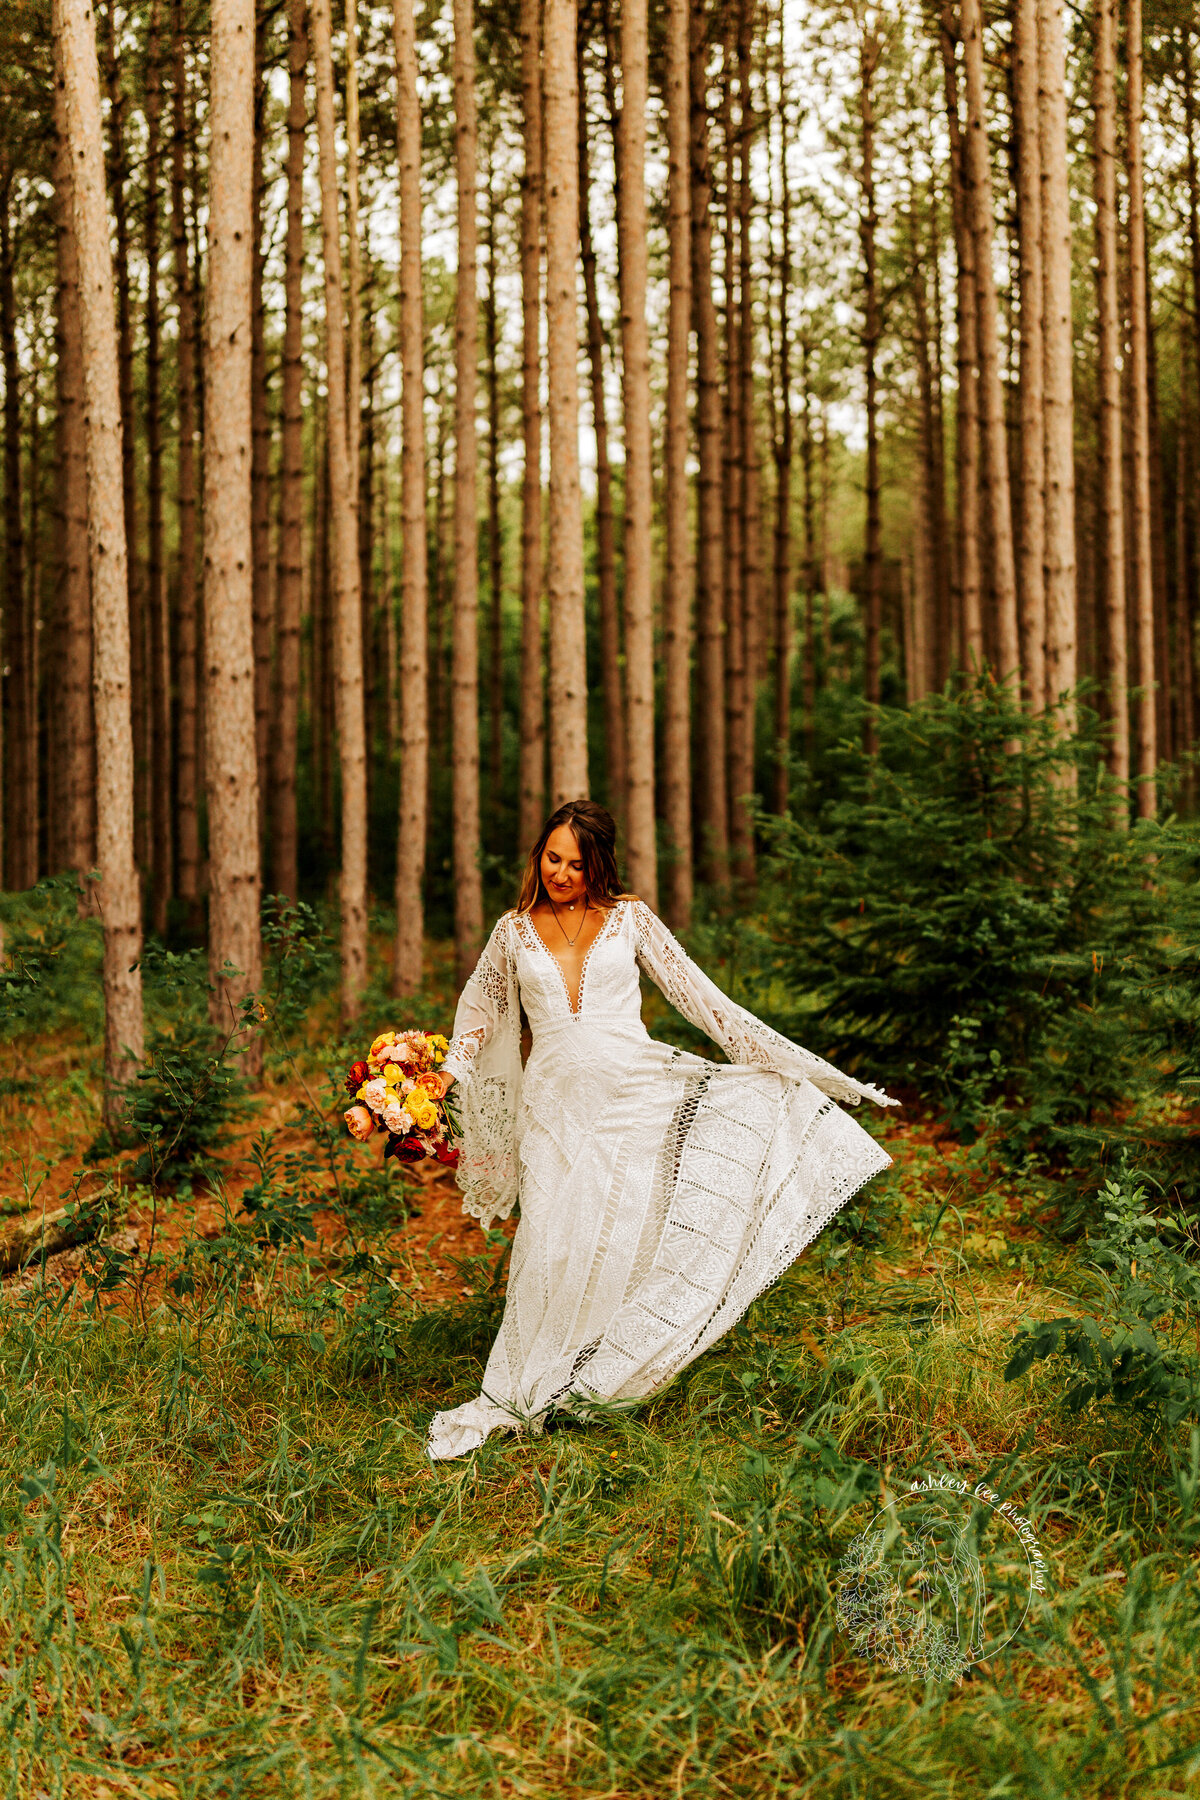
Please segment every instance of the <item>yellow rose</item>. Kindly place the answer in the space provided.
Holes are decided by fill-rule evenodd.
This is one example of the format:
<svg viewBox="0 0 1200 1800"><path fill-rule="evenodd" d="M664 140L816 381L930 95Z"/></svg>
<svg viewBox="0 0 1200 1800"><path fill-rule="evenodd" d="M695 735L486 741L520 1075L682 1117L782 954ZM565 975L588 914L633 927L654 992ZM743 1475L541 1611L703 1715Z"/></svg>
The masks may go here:
<svg viewBox="0 0 1200 1800"><path fill-rule="evenodd" d="M403 1077L403 1071L402 1066L390 1061L384 1067L384 1077L386 1084L390 1087L395 1087Z"/></svg>
<svg viewBox="0 0 1200 1800"><path fill-rule="evenodd" d="M429 1100L420 1095L419 1090L415 1090L408 1098L407 1107L417 1129L423 1131L430 1131L436 1124L437 1116L435 1108Z"/></svg>

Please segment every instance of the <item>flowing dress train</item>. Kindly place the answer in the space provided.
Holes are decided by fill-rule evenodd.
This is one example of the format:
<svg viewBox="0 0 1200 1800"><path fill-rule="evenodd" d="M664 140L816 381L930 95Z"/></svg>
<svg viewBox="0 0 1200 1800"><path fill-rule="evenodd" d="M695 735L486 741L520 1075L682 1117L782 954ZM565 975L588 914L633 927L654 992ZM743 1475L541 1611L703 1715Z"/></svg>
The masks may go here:
<svg viewBox="0 0 1200 1800"><path fill-rule="evenodd" d="M651 1394L726 1332L867 1180L892 1159L837 1102L899 1104L796 1045L723 995L644 902L627 898L613 905L585 957L574 1011L562 969L525 913L500 918L459 1001L445 1069L456 1077L464 1134L458 1177L466 1210L486 1226L520 1202L504 1312L478 1397L434 1416L429 1428L427 1454L435 1460L465 1455L499 1427L541 1430L552 1407L586 1413L588 1400L626 1400ZM651 1039L641 1018L640 968L684 1017L707 1033L731 1060L724 1065ZM533 1044L523 1071L520 1058L520 1008L523 1004Z"/></svg>

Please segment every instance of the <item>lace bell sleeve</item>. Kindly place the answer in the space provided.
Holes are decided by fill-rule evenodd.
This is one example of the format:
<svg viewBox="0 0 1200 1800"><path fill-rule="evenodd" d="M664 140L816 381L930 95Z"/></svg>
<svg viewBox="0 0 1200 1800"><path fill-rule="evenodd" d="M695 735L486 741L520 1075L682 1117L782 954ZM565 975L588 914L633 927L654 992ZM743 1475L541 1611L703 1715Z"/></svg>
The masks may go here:
<svg viewBox="0 0 1200 1800"><path fill-rule="evenodd" d="M726 996L694 962L662 921L641 900L632 903L636 933L637 962L681 1016L706 1033L734 1063L766 1068L795 1079L805 1079L833 1099L856 1106L864 1096L885 1107L901 1104L878 1088L855 1080L814 1054L802 1048Z"/></svg>
<svg viewBox="0 0 1200 1800"><path fill-rule="evenodd" d="M441 1071L452 1076L460 1088L465 1088L472 1078L481 1053L500 1027L507 1024L510 989L507 921L502 917L496 924L472 974L462 988L456 1011L451 1041Z"/></svg>

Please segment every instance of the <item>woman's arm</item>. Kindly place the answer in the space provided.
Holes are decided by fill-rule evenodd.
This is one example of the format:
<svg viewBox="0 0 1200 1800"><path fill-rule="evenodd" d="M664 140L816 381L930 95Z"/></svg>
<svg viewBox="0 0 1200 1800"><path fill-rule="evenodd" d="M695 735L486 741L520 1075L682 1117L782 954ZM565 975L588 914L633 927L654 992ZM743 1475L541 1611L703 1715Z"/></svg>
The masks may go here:
<svg viewBox="0 0 1200 1800"><path fill-rule="evenodd" d="M679 1014L703 1031L737 1064L759 1066L799 1079L805 1079L835 1099L854 1105L865 1096L882 1105L899 1105L878 1088L855 1080L779 1033L725 995L694 962L660 919L641 900L633 902L638 962Z"/></svg>

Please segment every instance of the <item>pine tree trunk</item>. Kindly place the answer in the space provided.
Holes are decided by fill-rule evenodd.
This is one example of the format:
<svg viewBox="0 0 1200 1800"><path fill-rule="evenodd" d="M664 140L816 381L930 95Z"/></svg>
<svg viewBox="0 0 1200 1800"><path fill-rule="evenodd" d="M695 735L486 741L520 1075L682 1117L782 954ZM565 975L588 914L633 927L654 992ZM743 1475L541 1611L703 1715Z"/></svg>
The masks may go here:
<svg viewBox="0 0 1200 1800"><path fill-rule="evenodd" d="M149 647L148 679L152 755L150 788L154 837L152 912L153 928L162 938L166 933L169 902L174 889L172 777L171 654L164 549L159 248L161 125L161 60L158 0L150 0L147 61L144 246L147 266L146 341L147 551L146 588Z"/></svg>
<svg viewBox="0 0 1200 1800"><path fill-rule="evenodd" d="M402 488L403 539L400 673L402 714L396 898L397 932L392 989L398 997L417 992L423 982L424 878L429 761L427 679L427 577L423 319L421 236L421 122L417 90L417 62L412 0L393 0L394 43L397 67L400 186L400 333L403 435Z"/></svg>
<svg viewBox="0 0 1200 1800"><path fill-rule="evenodd" d="M663 767L664 821L669 851L666 914L674 930L685 930L690 923L693 893L690 735L690 685L692 573L689 538L687 461L688 441L688 367L692 304L692 279L689 84L689 0L669 0L666 23L665 102L668 164L669 314L668 320L665 477L666 568L663 601L664 672Z"/></svg>
<svg viewBox="0 0 1200 1800"><path fill-rule="evenodd" d="M251 358L254 62L254 0L213 0L210 103L211 135L209 198L204 486L205 752L210 874L209 959L213 1022L219 1029L232 1030L245 997L257 993L261 981L260 878L255 720L251 506ZM261 1068L261 1036L254 1030L241 1067L256 1077Z"/></svg>
<svg viewBox="0 0 1200 1800"><path fill-rule="evenodd" d="M1151 532L1151 502L1148 321L1145 211L1142 130L1143 85L1142 0L1127 0L1127 95L1128 223L1130 290L1130 368L1132 403L1130 424L1133 467L1133 504L1129 533L1138 685L1141 691L1137 707L1137 810L1140 818L1153 817L1157 809L1156 773L1157 759L1155 616Z"/></svg>
<svg viewBox="0 0 1200 1800"><path fill-rule="evenodd" d="M700 865L707 880L717 884L728 874L728 809L724 701L725 677L722 496L721 491L721 410L717 318L713 294L711 201L712 185L707 97L708 39L708 0L692 0L690 27L690 126L692 293L697 346L696 399L697 476L696 619L697 822L700 836Z"/></svg>
<svg viewBox="0 0 1200 1800"><path fill-rule="evenodd" d="M306 77L308 54L305 0L288 0L289 82L285 272L285 318L281 379L282 438L279 501L278 566L276 605L276 679L272 750L272 885L277 892L298 899L296 788L304 543L303 340L303 183L307 118Z"/></svg>
<svg viewBox="0 0 1200 1800"><path fill-rule="evenodd" d="M815 745L815 711L817 687L817 658L815 597L820 578L816 554L815 513L814 442L812 422L812 396L810 376L810 343L807 328L800 336L801 362L800 372L802 416L801 459L803 494L803 584L805 615L805 627L802 680L806 753L811 761Z"/></svg>
<svg viewBox="0 0 1200 1800"><path fill-rule="evenodd" d="M737 38L740 104L737 202L738 212L738 320L739 336L737 405L741 415L738 434L740 464L738 471L741 553L742 707L735 753L737 768L731 833L736 855L736 873L747 885L755 880L755 847L751 818L744 801L756 792L755 761L758 692L763 658L763 605L761 483L755 399L755 363L756 333L752 260L754 196L750 169L757 123L751 83L756 0L739 0Z"/></svg>
<svg viewBox="0 0 1200 1800"><path fill-rule="evenodd" d="M738 199L741 180L740 136L735 119L735 96L739 81L735 12L729 9L725 16L722 50L721 122L724 152L723 261L725 379L722 399L723 455L723 584L725 608L725 731L730 850L737 864L744 865L746 815L740 782L745 715L744 516L742 502L740 294L738 288L741 261L737 239L742 217Z"/></svg>
<svg viewBox="0 0 1200 1800"><path fill-rule="evenodd" d="M780 814L787 812L789 797L791 663L791 483L793 452L793 428L791 398L791 351L789 309L792 269L791 218L787 160L788 137L786 56L781 14L779 49L780 228L781 244L778 273L779 292L778 425L775 443L776 485L775 502L774 597L775 678L774 693L775 750L776 759L775 810Z"/></svg>
<svg viewBox="0 0 1200 1800"><path fill-rule="evenodd" d="M452 784L456 977L460 984L468 978L478 957L483 924L481 877L478 687L478 533L476 404L478 337L477 254L477 123L473 0L454 0L454 91L458 253L455 326L455 561L452 638Z"/></svg>
<svg viewBox="0 0 1200 1800"><path fill-rule="evenodd" d="M344 1026L357 1015L367 975L367 812L362 623L357 509L351 436L357 438L358 388L353 406L348 403L345 314L333 100L332 32L329 0L312 0L310 11L319 147L324 277L330 501L331 597L336 728L338 737L342 831L340 897L341 927L341 1015Z"/></svg>
<svg viewBox="0 0 1200 1800"><path fill-rule="evenodd" d="M587 688L581 497L578 434L576 267L578 243L578 88L576 70L576 0L544 0L544 148L546 175L547 324L550 462L549 531L547 574L549 633L550 782L552 806L588 795Z"/></svg>
<svg viewBox="0 0 1200 1800"><path fill-rule="evenodd" d="M942 609L939 604L937 548L945 536L944 503L937 452L938 424L925 271L914 221L912 242L914 337L920 417L921 468L912 600L911 656L906 655L907 692L910 703L927 695L934 681L931 654Z"/></svg>
<svg viewBox="0 0 1200 1800"><path fill-rule="evenodd" d="M12 216L13 175L10 167L0 185L0 355L4 376L4 461L5 573L3 639L5 664L4 707L6 841L2 883L13 889L28 889L36 880L36 836L31 832L27 801L29 768L35 754L36 727L28 708L29 672L33 651L28 625L26 603L24 517L22 498L20 375L17 350L15 284L16 247Z"/></svg>
<svg viewBox="0 0 1200 1800"><path fill-rule="evenodd" d="M653 481L651 458L649 344L646 311L647 285L647 232L645 182L646 118L648 103L648 49L646 0L621 0L621 62L623 93L619 153L618 245L622 274L622 382L625 454L625 530L624 539L627 766L627 864L630 886L656 911L658 903L655 811L654 638L651 548Z"/></svg>
<svg viewBox="0 0 1200 1800"><path fill-rule="evenodd" d="M590 222L590 166L582 52L584 33L579 34L578 78L580 95L579 118L580 241L590 373L590 388L596 446L597 495L596 502L596 550L601 676L604 709L606 766L610 804L620 826L626 818L627 759L625 718L620 657L620 622L617 578L613 496L604 379L605 334L599 308L595 255Z"/></svg>
<svg viewBox="0 0 1200 1800"><path fill-rule="evenodd" d="M542 421L540 394L541 245L543 190L543 170L540 0L520 0L521 86L524 161L521 189L522 371L523 474L522 483L522 625L519 724L519 843L532 845L542 824L545 796L545 714L543 676L542 578L543 574Z"/></svg>
<svg viewBox="0 0 1200 1800"><path fill-rule="evenodd" d="M1017 0L1014 22L1014 129L1016 141L1020 318L1019 412L1020 472L1017 565L1020 651L1024 693L1031 711L1040 712L1045 704L1045 494L1043 290L1040 149L1038 130L1038 33L1036 0Z"/></svg>
<svg viewBox="0 0 1200 1800"><path fill-rule="evenodd" d="M504 791L503 742L504 675L503 610L503 545L501 515L500 448L501 444L500 383L498 364L499 324L496 227L497 203L495 188L494 155L496 133L494 127L489 135L487 174L488 209L486 230L487 282L485 301L485 337L488 437L487 495L489 578L489 640L488 671L489 765L491 796L493 807Z"/></svg>
<svg viewBox="0 0 1200 1800"><path fill-rule="evenodd" d="M123 488L129 588L132 718L134 739L135 823L137 855L144 876L151 871L153 860L149 783L150 779L147 691L146 614L137 513L136 455L136 421L134 391L134 350L131 294L128 189L129 172L126 138L126 100L122 87L116 28L116 0L107 0L104 12L106 35L105 75L109 105L108 126L110 152L109 181L116 245L115 277L123 444Z"/></svg>
<svg viewBox="0 0 1200 1800"><path fill-rule="evenodd" d="M994 621L997 670L1001 681L1020 677L1015 563L1003 386L1000 364L999 323L993 271L994 214L990 159L986 127L987 98L984 78L981 0L961 0L967 101L966 171L970 222L974 243L980 397L982 486Z"/></svg>
<svg viewBox="0 0 1200 1800"><path fill-rule="evenodd" d="M89 570L84 375L78 260L73 206L71 157L56 34L55 125L55 204L58 329L57 408L61 534L57 615L63 636L62 670L65 735L60 791L63 813L61 840L62 863L84 881L95 862L94 793L95 789L94 732L91 691L91 603Z"/></svg>
<svg viewBox="0 0 1200 1800"><path fill-rule="evenodd" d="M128 586L122 483L122 432L117 341L94 17L90 0L55 0L54 11L72 167L73 208L78 261L84 378L96 740L96 859L100 874L98 901L104 929L105 1061L105 1113L115 1123L143 1052L140 904L134 840Z"/></svg>
<svg viewBox="0 0 1200 1800"><path fill-rule="evenodd" d="M253 234L251 317L252 343L251 370L252 442L251 480L252 502L252 558L255 729L260 851L266 871L270 785L271 675L273 612L270 506L271 424L268 400L264 296L265 255L263 237L265 107L266 103L265 38L268 16L264 0L256 0L252 230Z"/></svg>
<svg viewBox="0 0 1200 1800"><path fill-rule="evenodd" d="M202 881L199 823L200 747L199 602L197 575L198 475L196 457L197 411L196 342L196 309L186 213L187 155L191 121L187 89L185 14L184 0L173 0L171 225L177 329L176 368L178 439L176 481L178 560L174 639L175 709L175 815L178 893L194 913L199 903Z"/></svg>
<svg viewBox="0 0 1200 1800"><path fill-rule="evenodd" d="M1076 590L1072 292L1071 283L1071 221L1068 173L1064 41L1061 0L1037 0L1039 45L1039 142L1041 177L1044 303L1046 658L1046 705L1058 706L1063 695L1074 688L1076 677ZM1074 730L1074 702L1067 702L1060 716L1064 729Z"/></svg>
<svg viewBox="0 0 1200 1800"><path fill-rule="evenodd" d="M1096 0L1093 63L1094 175L1099 413L1100 417L1098 469L1100 528L1099 558L1103 600L1099 609L1110 729L1108 769L1125 790L1130 773L1126 620L1126 581L1122 461L1121 328L1118 291L1118 232L1116 174L1116 94L1117 0ZM1126 818L1124 803L1118 817Z"/></svg>
<svg viewBox="0 0 1200 1800"><path fill-rule="evenodd" d="M1196 107L1192 26L1187 25L1182 35L1191 296L1190 364L1193 384L1200 373L1200 181L1196 145ZM1196 566L1196 544L1185 545L1185 533L1181 533L1176 601L1175 664L1180 710L1180 747L1188 751L1194 746L1196 731L1196 691L1194 607ZM1185 764L1182 788L1182 810L1188 810L1195 802L1196 778L1194 763ZM1180 394L1191 398L1180 402L1194 422L1195 387L1181 381ZM1189 432L1183 437L1190 468L1195 471L1195 437ZM1187 509L1189 518L1194 519L1192 508Z"/></svg>
<svg viewBox="0 0 1200 1800"><path fill-rule="evenodd" d="M978 345L975 248L968 217L965 145L962 137L955 52L957 38L952 3L942 0L940 35L950 147L950 174L953 226L956 250L956 327L957 349L956 454L957 552L955 574L955 612L960 660L969 669L979 669L983 660L982 606L980 589L979 500L979 423L977 383Z"/></svg>
<svg viewBox="0 0 1200 1800"><path fill-rule="evenodd" d="M359 101L357 0L345 0L346 58L345 68L346 206L346 393L348 450L352 493L357 496L360 488L361 410L363 387L363 343L362 260L360 222L360 105ZM360 592L366 592L360 581Z"/></svg>
<svg viewBox="0 0 1200 1800"><path fill-rule="evenodd" d="M860 183L862 197L859 226L864 278L864 319L863 342L865 361L867 440L864 599L865 626L864 695L868 709L864 727L864 745L869 755L877 750L877 727L872 709L880 700L880 640L882 601L881 507L879 453L878 351L882 333L878 288L877 257L878 218L875 181L875 125L874 82L880 51L879 39L865 28L860 38L859 95L861 142Z"/></svg>

